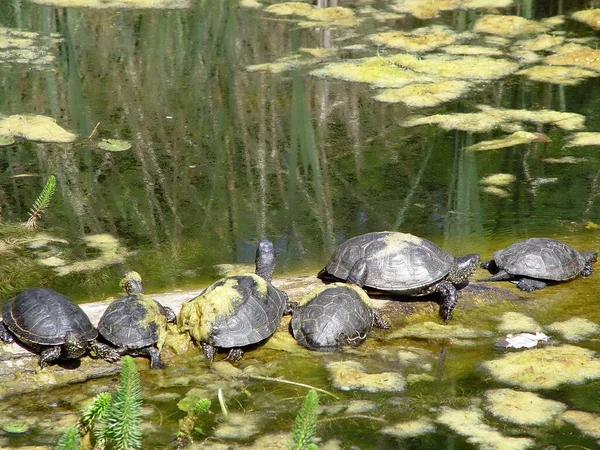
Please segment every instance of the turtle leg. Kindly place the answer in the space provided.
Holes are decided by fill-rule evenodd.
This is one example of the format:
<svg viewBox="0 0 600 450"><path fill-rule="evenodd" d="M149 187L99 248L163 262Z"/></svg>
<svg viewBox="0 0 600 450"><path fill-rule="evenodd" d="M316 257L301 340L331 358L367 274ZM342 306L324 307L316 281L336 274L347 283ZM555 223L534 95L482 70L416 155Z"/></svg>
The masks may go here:
<svg viewBox="0 0 600 450"><path fill-rule="evenodd" d="M456 290L455 286L451 283L445 281L441 281L435 285L434 290L440 293L442 297L440 302L439 313L440 317L447 323L451 318L452 312L457 302L457 297Z"/></svg>
<svg viewBox="0 0 600 450"><path fill-rule="evenodd" d="M244 353L244 351L240 348L232 348L229 353L226 359L227 362L233 363L241 359Z"/></svg>
<svg viewBox="0 0 600 450"><path fill-rule="evenodd" d="M541 289L545 288L548 284L543 281L524 277L519 279L516 283L517 287L521 290L526 292L530 292Z"/></svg>
<svg viewBox="0 0 600 450"><path fill-rule="evenodd" d="M150 369L163 369L167 367L167 364L163 363L160 358L160 354L158 350L155 346L144 347L139 349L135 351L136 354L149 357L150 359Z"/></svg>
<svg viewBox="0 0 600 450"><path fill-rule="evenodd" d="M155 302L158 306L161 313L166 319L168 323L176 323L177 321L177 317L173 310L169 307L166 307L161 304L157 301L155 299Z"/></svg>
<svg viewBox="0 0 600 450"><path fill-rule="evenodd" d="M14 342L14 337L12 334L3 322L0 322L0 340L5 343L10 343Z"/></svg>
<svg viewBox="0 0 600 450"><path fill-rule="evenodd" d="M513 277L508 273L504 270L499 270L499 271L495 273L489 277L483 279L477 280L479 281L485 281L489 282L498 281L505 281L513 279Z"/></svg>
<svg viewBox="0 0 600 450"><path fill-rule="evenodd" d="M201 344L203 352L208 361L212 363L214 361L215 347L207 343L203 342Z"/></svg>
<svg viewBox="0 0 600 450"><path fill-rule="evenodd" d="M40 368L43 369L48 365L48 363L60 357L61 351L61 346L53 346L43 350L40 355L39 362Z"/></svg>
<svg viewBox="0 0 600 450"><path fill-rule="evenodd" d="M109 362L115 362L121 359L121 353L116 349L106 344L97 342L97 341L90 342L90 346L94 353L100 358Z"/></svg>
<svg viewBox="0 0 600 450"><path fill-rule="evenodd" d="M378 328L385 329L389 329L390 325L385 319L379 311L373 311L373 325Z"/></svg>

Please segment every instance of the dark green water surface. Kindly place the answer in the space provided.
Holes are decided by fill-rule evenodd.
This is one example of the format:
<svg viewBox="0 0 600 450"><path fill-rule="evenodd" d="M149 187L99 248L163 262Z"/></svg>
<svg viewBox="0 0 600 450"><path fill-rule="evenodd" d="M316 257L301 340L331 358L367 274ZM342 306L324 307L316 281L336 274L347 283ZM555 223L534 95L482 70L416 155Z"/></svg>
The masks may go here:
<svg viewBox="0 0 600 450"><path fill-rule="evenodd" d="M563 148L571 132L551 125L525 124L526 130L544 133L551 141L480 152L465 152L464 146L505 136L507 132L470 133L425 126L408 128L401 125L409 116L472 112L481 104L499 108L566 111L585 115L585 131L600 131L600 76L572 86L533 82L518 74L482 84L460 99L427 109L377 102L365 84L318 79L308 73L319 64L280 73L247 71L247 67L294 54L302 47L337 47L364 44L360 54L340 50L330 61L401 52L372 44L364 36L386 30L409 30L438 23L459 31L467 30L484 11L448 11L429 21L408 17L380 22L369 16L355 28L301 28L295 19L270 15L262 8L243 8L235 0L197 0L184 10L62 8L15 0L0 0L0 27L57 36L61 41L45 44L55 61L41 68L0 58L0 115L39 114L55 118L58 124L80 136L72 145L23 141L0 149L0 221L23 223L49 175L56 175L57 189L49 208L38 222L38 230L60 239L36 250L10 240L32 238L33 234L4 234L0 275L2 300L29 286L49 286L83 303L118 294L118 280L126 266L141 272L148 292L198 288L219 278L218 264L252 263L257 242L266 235L276 243L279 264L276 276L314 273L324 265L334 247L348 238L369 231L396 230L427 237L455 255L478 251L486 259L495 250L524 237L559 237L579 249L600 249L599 146ZM491 336L463 346L445 340L385 339L385 331L376 331L373 339L354 353L298 354L263 348L247 354L238 367L256 366L262 375L287 378L337 392L339 402L325 396L317 435L336 449L486 449L438 424L434 433L402 439L379 433L384 426L419 417L435 418L441 407L463 408L476 405L486 389L505 387L478 370L478 362L498 357ZM204 425L209 437L219 424L216 387L225 388L231 411L256 418L259 432L240 441L245 444L272 431L288 431L306 390L291 386L254 381L233 383L209 370L199 353L174 361L166 372L143 372L146 422L144 449L166 448L177 429L177 400L197 386L213 401L213 414ZM525 312L543 325L576 316L600 323L598 305L600 284L597 275L533 295L531 302L504 303L456 314L454 322L495 332L497 315L508 311ZM0 402L0 411L36 422L32 435L0 439L0 447L53 446L60 431L70 425L84 400L117 384L114 378ZM411 383L404 393L339 392L331 384L324 364L349 358L362 361L373 372L402 370L396 358L384 356L398 347L419 348L435 377L441 351L448 352L437 381ZM589 38L588 46L598 48L598 33L567 16L589 5L583 1L521 0L501 12L539 20L565 13L567 20L554 30L567 38ZM532 436L538 448L600 448L598 440L567 424L522 428L486 416L485 422L507 436ZM101 252L85 244L84 236L106 233L118 240L118 260L95 270L82 270L62 276L39 262L41 257L57 256L69 264L97 259ZM600 414L598 381L542 393L575 409ZM502 197L485 191L480 179L499 172L515 176ZM375 402L369 411L342 418L332 407L356 400ZM113 154L96 148L100 138L127 139L133 149ZM366 6L389 12L392 1L339 1L357 12ZM576 345L600 351L598 335ZM576 158L574 163L550 162L566 156ZM237 447L239 440L210 440Z"/></svg>

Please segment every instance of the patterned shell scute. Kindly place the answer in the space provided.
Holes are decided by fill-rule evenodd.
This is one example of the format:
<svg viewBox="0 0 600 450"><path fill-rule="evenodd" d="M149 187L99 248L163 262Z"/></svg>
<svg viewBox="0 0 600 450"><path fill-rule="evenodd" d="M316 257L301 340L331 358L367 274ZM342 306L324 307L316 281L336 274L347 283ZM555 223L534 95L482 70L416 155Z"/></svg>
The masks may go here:
<svg viewBox="0 0 600 450"><path fill-rule="evenodd" d="M152 345L158 342L161 330L166 329L166 319L161 312L159 306L151 297L140 294L120 298L112 302L105 311L98 324L98 330L105 339L115 346L136 349Z"/></svg>
<svg viewBox="0 0 600 450"><path fill-rule="evenodd" d="M64 345L66 332L72 332L89 340L96 338L97 332L85 312L76 304L66 297L50 289L38 288L33 288L22 292L6 303L3 309L3 321L10 330L20 339L28 342L45 345Z"/></svg>
<svg viewBox="0 0 600 450"><path fill-rule="evenodd" d="M556 281L568 280L577 277L585 265L585 260L579 252L571 247L559 241L548 238L530 238L513 244L506 248L494 252L493 257L497 266L512 275L516 275Z"/></svg>
<svg viewBox="0 0 600 450"><path fill-rule="evenodd" d="M365 286L383 290L402 292L423 288L433 284L445 277L449 273L455 258L430 241L406 233L392 232L377 232L363 235L352 238L340 245L334 252L326 267L328 273L340 279L346 280L354 263L360 258L366 257L368 266L368 275Z"/></svg>
<svg viewBox="0 0 600 450"><path fill-rule="evenodd" d="M277 328L283 315L287 302L285 295L267 282L267 294L261 293L256 281L256 276L241 275L229 278L237 279L237 284L235 288L239 294L240 299L231 313L217 317L212 325L210 333L212 345L225 348L241 347L259 342L271 336Z"/></svg>
<svg viewBox="0 0 600 450"><path fill-rule="evenodd" d="M297 308L294 312L291 323L292 333L299 344L310 349L324 351L333 350L346 343L346 338L350 339L355 346L362 343L367 337L372 328L373 322L373 313L364 298L365 294L355 287L339 283L335 283L326 287L315 290L308 294L309 298L308 302Z"/></svg>

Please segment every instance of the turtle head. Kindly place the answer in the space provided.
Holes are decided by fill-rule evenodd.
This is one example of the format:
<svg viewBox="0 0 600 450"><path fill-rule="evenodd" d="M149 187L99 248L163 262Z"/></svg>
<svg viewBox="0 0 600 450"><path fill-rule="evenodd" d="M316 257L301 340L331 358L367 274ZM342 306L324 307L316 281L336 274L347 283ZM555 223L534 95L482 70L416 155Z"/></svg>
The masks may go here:
<svg viewBox="0 0 600 450"><path fill-rule="evenodd" d="M141 276L136 272L132 270L128 270L125 274L124 278L120 282L120 287L125 290L128 295L139 293L143 293L143 284Z"/></svg>
<svg viewBox="0 0 600 450"><path fill-rule="evenodd" d="M597 260L597 253L593 251L585 251L580 253L586 262L587 263L592 264L596 262Z"/></svg>
<svg viewBox="0 0 600 450"><path fill-rule="evenodd" d="M275 259L276 257L274 245L267 237L263 237L260 242L257 249L255 262L256 266L255 273L270 283L275 267Z"/></svg>
<svg viewBox="0 0 600 450"><path fill-rule="evenodd" d="M347 281L349 284L353 284L357 286L361 287L366 283L368 273L367 264L366 258L359 258L354 264L350 270L349 275L348 273Z"/></svg>
<svg viewBox="0 0 600 450"><path fill-rule="evenodd" d="M446 279L454 284L460 284L468 282L468 279L480 264L480 256L477 254L468 254L463 256L455 258L454 263Z"/></svg>
<svg viewBox="0 0 600 450"><path fill-rule="evenodd" d="M75 359L80 357L87 351L88 347L88 343L81 335L77 335L75 332L70 331L66 333L64 342L63 347L65 358L70 359Z"/></svg>

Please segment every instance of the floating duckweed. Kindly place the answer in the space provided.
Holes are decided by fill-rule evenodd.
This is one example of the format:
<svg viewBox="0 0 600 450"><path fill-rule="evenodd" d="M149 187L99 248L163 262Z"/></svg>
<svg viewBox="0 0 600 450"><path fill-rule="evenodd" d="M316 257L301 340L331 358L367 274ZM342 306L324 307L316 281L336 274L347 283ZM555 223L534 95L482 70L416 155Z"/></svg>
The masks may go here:
<svg viewBox="0 0 600 450"><path fill-rule="evenodd" d="M507 198L511 195L510 194L509 192L501 188L494 186L484 186L482 190L487 193L494 195L501 198Z"/></svg>
<svg viewBox="0 0 600 450"><path fill-rule="evenodd" d="M379 33L368 36L369 39L376 44L399 49L409 52L415 52L415 53L432 51L438 48L455 43L457 40L466 38L469 35L459 35L453 30L445 26L437 25L432 25L434 26L421 28L410 31L395 31Z"/></svg>
<svg viewBox="0 0 600 450"><path fill-rule="evenodd" d="M600 146L600 132L579 132L573 134L569 136L567 141L564 145L564 147L571 147L594 146Z"/></svg>
<svg viewBox="0 0 600 450"><path fill-rule="evenodd" d="M552 48L563 44L565 39L563 36L558 36L547 34L542 34L542 35L529 39L520 40L516 42L515 46L523 49L529 51L541 51L548 50Z"/></svg>
<svg viewBox="0 0 600 450"><path fill-rule="evenodd" d="M561 417L563 420L575 426L583 434L596 438L600 438L600 415L590 413L581 411L569 410L564 413Z"/></svg>
<svg viewBox="0 0 600 450"><path fill-rule="evenodd" d="M529 392L518 391L510 389L493 389L485 392L485 409L499 419L510 422L515 424L527 426L532 425L542 425L550 421L556 416L562 413L566 410L566 405L556 401L545 399L533 393Z"/></svg>
<svg viewBox="0 0 600 450"><path fill-rule="evenodd" d="M516 181L516 177L512 174L504 173L497 173L499 174L494 174L484 177L480 179L480 183L485 185L506 186L511 184Z"/></svg>
<svg viewBox="0 0 600 450"><path fill-rule="evenodd" d="M517 145L528 144L532 142L548 142L547 138L544 139L539 133L532 133L525 131L517 131L511 135L501 139L483 141L465 148L466 150L477 151L490 150L511 147Z"/></svg>
<svg viewBox="0 0 600 450"><path fill-rule="evenodd" d="M482 46L472 45L458 44L456 45L450 45L442 48L441 50L447 54L456 55L481 56L500 56L504 55L504 52L496 48Z"/></svg>
<svg viewBox="0 0 600 450"><path fill-rule="evenodd" d="M400 102L412 107L432 107L458 98L468 92L470 84L463 81L445 81L447 82L422 84L418 83L412 84L402 88L384 90L374 97L375 100L388 103L398 103Z"/></svg>
<svg viewBox="0 0 600 450"><path fill-rule="evenodd" d="M571 18L582 23L586 24L595 30L600 30L600 9L590 9L578 11L572 14Z"/></svg>
<svg viewBox="0 0 600 450"><path fill-rule="evenodd" d="M7 146L14 144L15 141L13 137L11 136L4 135L0 135L0 147Z"/></svg>
<svg viewBox="0 0 600 450"><path fill-rule="evenodd" d="M5 135L21 137L29 140L43 142L69 143L74 141L78 136L69 132L57 124L55 119L46 116L36 115L12 115L0 120L0 134Z"/></svg>
<svg viewBox="0 0 600 450"><path fill-rule="evenodd" d="M394 425L388 426L380 430L380 433L396 437L403 438L414 437L426 434L434 433L436 429L431 420L425 417L422 417L416 420L401 422Z"/></svg>
<svg viewBox="0 0 600 450"><path fill-rule="evenodd" d="M533 318L524 314L516 312L504 312L499 318L498 331L503 334L511 333L530 332L539 332L543 331L542 326L537 323Z"/></svg>
<svg viewBox="0 0 600 450"><path fill-rule="evenodd" d="M495 58L491 58L483 56L477 57L470 56L458 57L452 57L448 55L432 55L425 59L421 59L413 55L405 54L392 55L387 59L394 64L419 72L430 75L435 75L444 78L471 80L491 80L503 78L519 69L519 64L510 61L506 59Z"/></svg>
<svg viewBox="0 0 600 450"><path fill-rule="evenodd" d="M594 49L583 45L571 43L562 46L555 49L555 54L545 58L545 63L552 65L574 66L597 71L600 71L600 50Z"/></svg>
<svg viewBox="0 0 600 450"><path fill-rule="evenodd" d="M577 342L585 340L589 337L595 335L600 334L600 325L587 319L579 317L574 317L565 321L559 322L555 322L547 326L546 329L552 332L558 333L562 335L564 339L570 342Z"/></svg>
<svg viewBox="0 0 600 450"><path fill-rule="evenodd" d="M392 64L386 59L379 57L373 57L352 62L336 63L329 64L322 68L314 70L310 73L315 76L342 80L347 81L368 83L376 87L390 88L397 87L401 87L416 82L429 82L434 81L432 78L420 75L408 70L400 68Z"/></svg>
<svg viewBox="0 0 600 450"><path fill-rule="evenodd" d="M369 392L403 392L406 387L406 382L404 378L400 373L394 372L388 372L372 374L366 373L365 369L360 363L354 361L330 362L326 367L332 379L332 384L338 389L343 391L358 390Z"/></svg>
<svg viewBox="0 0 600 450"><path fill-rule="evenodd" d="M550 28L548 25L518 16L504 15L484 15L476 21L473 27L473 32L486 33L507 37L511 37L529 34L545 33Z"/></svg>
<svg viewBox="0 0 600 450"><path fill-rule="evenodd" d="M128 141L115 139L103 139L97 144L100 149L107 151L115 152L119 152L128 150L133 146Z"/></svg>
<svg viewBox="0 0 600 450"><path fill-rule="evenodd" d="M84 7L98 9L107 9L111 8L118 9L130 8L135 9L185 9L190 7L190 0L33 0L33 2L39 4L64 8L69 7Z"/></svg>
<svg viewBox="0 0 600 450"><path fill-rule="evenodd" d="M457 324L452 324L448 325L429 321L428 322L411 324L406 326L400 330L393 332L388 335L389 338L399 338L403 337L423 339L446 339L451 338L470 339L485 336L489 336L493 333L487 331L464 327L463 325Z"/></svg>
<svg viewBox="0 0 600 450"><path fill-rule="evenodd" d="M430 0L397 0L390 6L393 10L404 13L408 13L419 19L430 19L438 16L440 12L455 10L459 8L464 10L471 9L481 9L502 8L512 5L513 0L438 0L434 1Z"/></svg>
<svg viewBox="0 0 600 450"><path fill-rule="evenodd" d="M600 378L600 361L595 356L594 351L571 345L558 346L532 349L506 355L498 359L481 363L482 368L489 372L498 381L530 390L547 389L553 389L564 383L579 384Z"/></svg>
<svg viewBox="0 0 600 450"><path fill-rule="evenodd" d="M467 437L468 442L489 450L523 450L533 447L535 443L534 439L526 438L518 438L505 436L484 422L483 413L480 409L455 409L445 408L438 417L437 421L447 426L458 434Z"/></svg>
<svg viewBox="0 0 600 450"><path fill-rule="evenodd" d="M590 70L577 67L557 66L552 66L540 65L521 70L515 73L518 75L525 75L531 80L539 82L543 82L564 85L575 85L587 78L591 78L599 76L598 73Z"/></svg>
<svg viewBox="0 0 600 450"><path fill-rule="evenodd" d="M356 17L352 9L341 7L316 8L306 3L296 2L283 2L285 3L273 4L266 8L265 11L277 15L289 15L300 16L308 19L308 22L300 22L299 25L303 27L322 26L325 24L331 26L354 26L360 21Z"/></svg>

